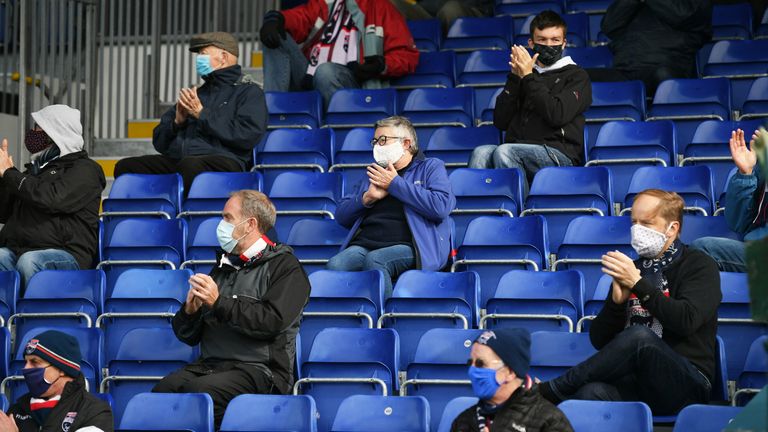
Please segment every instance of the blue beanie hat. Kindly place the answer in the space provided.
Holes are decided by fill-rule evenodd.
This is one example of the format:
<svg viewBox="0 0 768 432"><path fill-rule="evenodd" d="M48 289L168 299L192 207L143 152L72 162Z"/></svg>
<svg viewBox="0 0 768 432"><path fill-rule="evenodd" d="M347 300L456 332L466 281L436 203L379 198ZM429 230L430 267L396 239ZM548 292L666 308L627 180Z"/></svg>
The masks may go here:
<svg viewBox="0 0 768 432"><path fill-rule="evenodd" d="M49 362L50 364L59 369L67 375L74 378L80 375L81 352L78 340L74 337L59 331L51 330L42 333L31 339L27 344L24 353L26 355L35 355Z"/></svg>
<svg viewBox="0 0 768 432"><path fill-rule="evenodd" d="M507 328L484 331L474 342L487 346L493 350L496 354L504 363L508 367L521 379L525 379L530 367L530 335L527 330L520 328Z"/></svg>

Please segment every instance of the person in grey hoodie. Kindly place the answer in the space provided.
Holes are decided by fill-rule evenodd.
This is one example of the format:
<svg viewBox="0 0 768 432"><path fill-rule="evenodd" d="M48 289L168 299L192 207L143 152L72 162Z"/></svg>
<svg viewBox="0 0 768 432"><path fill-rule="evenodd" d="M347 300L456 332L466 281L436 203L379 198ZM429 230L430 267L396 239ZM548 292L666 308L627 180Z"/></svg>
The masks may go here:
<svg viewBox="0 0 768 432"><path fill-rule="evenodd" d="M106 183L102 168L90 158L84 149L80 111L65 105L51 105L31 114L36 126L25 134L24 144L33 157L23 172L17 169L9 153L7 140L3 139L0 151L0 223L5 224L0 233L0 270L17 270L20 274L24 288L36 271L49 269L66 270L87 269L93 266L98 250L98 227L100 198Z"/></svg>

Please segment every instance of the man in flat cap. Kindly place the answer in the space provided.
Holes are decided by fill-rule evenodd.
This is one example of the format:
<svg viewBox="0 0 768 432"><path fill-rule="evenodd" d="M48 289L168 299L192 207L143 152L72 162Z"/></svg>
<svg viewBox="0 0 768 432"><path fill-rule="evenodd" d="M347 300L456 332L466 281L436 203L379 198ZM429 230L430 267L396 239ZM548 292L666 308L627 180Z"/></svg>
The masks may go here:
<svg viewBox="0 0 768 432"><path fill-rule="evenodd" d="M205 81L201 87L181 88L177 103L162 116L160 124L154 129L153 145L160 154L126 158L117 163L114 174L116 178L125 173L158 174L181 173L186 195L194 178L199 173L209 171L244 171L252 158L252 151L267 128L267 110L263 91L248 75L244 75L238 63L238 42L231 34L220 32L198 34L190 40L190 51L197 53L196 62L197 74Z"/></svg>
<svg viewBox="0 0 768 432"><path fill-rule="evenodd" d="M22 396L10 408L7 415L0 414L0 431L52 431L57 430L70 431L99 431L110 432L114 430L113 417L110 406L87 391L84 378L80 370L81 356L80 346L76 338L60 331L48 330L29 340L24 350L25 368L21 370L29 392Z"/></svg>

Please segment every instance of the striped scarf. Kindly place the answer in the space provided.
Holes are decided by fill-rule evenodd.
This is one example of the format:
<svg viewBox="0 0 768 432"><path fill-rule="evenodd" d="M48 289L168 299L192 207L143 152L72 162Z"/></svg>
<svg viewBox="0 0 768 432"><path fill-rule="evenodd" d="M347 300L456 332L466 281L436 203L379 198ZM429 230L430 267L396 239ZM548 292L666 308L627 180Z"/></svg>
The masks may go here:
<svg viewBox="0 0 768 432"><path fill-rule="evenodd" d="M44 425L49 415L53 409L59 402L61 398L61 395L57 395L48 399L31 398L30 403L31 415L36 422L40 425Z"/></svg>

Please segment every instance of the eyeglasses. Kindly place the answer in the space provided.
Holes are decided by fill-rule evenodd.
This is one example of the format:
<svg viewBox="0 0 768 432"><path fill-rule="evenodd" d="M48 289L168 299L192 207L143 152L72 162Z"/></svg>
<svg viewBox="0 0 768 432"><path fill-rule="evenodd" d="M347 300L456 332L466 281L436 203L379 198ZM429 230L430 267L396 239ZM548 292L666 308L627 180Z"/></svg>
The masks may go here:
<svg viewBox="0 0 768 432"><path fill-rule="evenodd" d="M375 136L371 141L371 146L382 145L380 146L386 145L388 140L402 140L406 138L404 137L388 136L383 135L377 138Z"/></svg>
<svg viewBox="0 0 768 432"><path fill-rule="evenodd" d="M474 366L478 368L490 368L490 365L485 363L487 362L482 359L474 359L474 360L470 358L470 359L467 360L467 366ZM504 366L503 362L500 360L493 360L487 363L500 363L502 364L498 367L500 368Z"/></svg>

